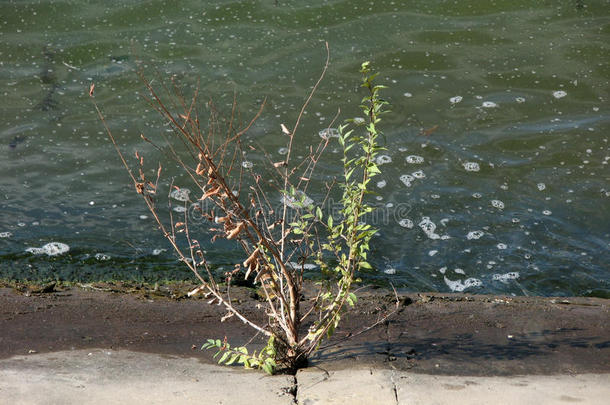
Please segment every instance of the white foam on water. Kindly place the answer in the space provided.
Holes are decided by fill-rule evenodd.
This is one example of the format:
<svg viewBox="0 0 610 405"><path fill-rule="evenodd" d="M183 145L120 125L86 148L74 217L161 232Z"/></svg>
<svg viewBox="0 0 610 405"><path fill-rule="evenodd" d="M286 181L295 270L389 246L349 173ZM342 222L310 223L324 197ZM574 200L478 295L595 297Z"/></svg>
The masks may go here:
<svg viewBox="0 0 610 405"><path fill-rule="evenodd" d="M527 100L523 97L516 97L515 100L518 103L523 103Z"/></svg>
<svg viewBox="0 0 610 405"><path fill-rule="evenodd" d="M181 188L179 189L175 189L171 191L170 196L172 198L178 201L184 202L189 200L189 196L191 192L188 188Z"/></svg>
<svg viewBox="0 0 610 405"><path fill-rule="evenodd" d="M503 243L499 243L495 246L500 250L504 250L507 249L507 245Z"/></svg>
<svg viewBox="0 0 610 405"><path fill-rule="evenodd" d="M392 275L396 274L396 269L392 268L388 268L384 270L384 273L388 275Z"/></svg>
<svg viewBox="0 0 610 405"><path fill-rule="evenodd" d="M26 252L38 255L39 254L46 254L49 256L55 256L63 254L69 251L69 245L59 242L51 242L46 244L40 248L33 247L29 247L25 249Z"/></svg>
<svg viewBox="0 0 610 405"><path fill-rule="evenodd" d="M50 242L41 247L45 253L50 256L54 256L63 254L69 251L69 246L66 244L59 242Z"/></svg>
<svg viewBox="0 0 610 405"><path fill-rule="evenodd" d="M8 238L12 237L13 234L12 233L7 231L8 232L0 232L0 238Z"/></svg>
<svg viewBox="0 0 610 405"><path fill-rule="evenodd" d="M182 213L186 212L186 208L183 206L175 206L173 207L173 211L174 211L178 213Z"/></svg>
<svg viewBox="0 0 610 405"><path fill-rule="evenodd" d="M413 179L414 181L414 177L408 174L404 174L399 177L399 179L406 187L410 187L412 184Z"/></svg>
<svg viewBox="0 0 610 405"><path fill-rule="evenodd" d="M401 152L405 152L409 149L406 147L400 147L397 149Z"/></svg>
<svg viewBox="0 0 610 405"><path fill-rule="evenodd" d="M455 273L465 275L465 271L463 269L458 268L454 269L454 271Z"/></svg>
<svg viewBox="0 0 610 405"><path fill-rule="evenodd" d="M482 107L485 108L494 108L498 107L498 104L494 102L490 101L485 101L482 103Z"/></svg>
<svg viewBox="0 0 610 405"><path fill-rule="evenodd" d="M166 249L161 248L157 248L152 251L152 255L157 256L161 254L161 253L166 251Z"/></svg>
<svg viewBox="0 0 610 405"><path fill-rule="evenodd" d="M505 205L502 201L498 200L492 200L491 203L492 206L499 209L504 209Z"/></svg>
<svg viewBox="0 0 610 405"><path fill-rule="evenodd" d="M563 97L567 96L567 92L562 90L558 90L553 92L553 97L557 99L563 98Z"/></svg>
<svg viewBox="0 0 610 405"><path fill-rule="evenodd" d="M470 240L476 240L481 238L484 234L484 232L480 230L476 230L474 231L470 231L467 235L467 239Z"/></svg>
<svg viewBox="0 0 610 405"><path fill-rule="evenodd" d="M537 186L538 190L542 191L546 189L546 187L545 183L538 183Z"/></svg>
<svg viewBox="0 0 610 405"><path fill-rule="evenodd" d="M353 123L357 125L361 125L361 124L365 123L365 119L361 117L356 117L354 118L353 119Z"/></svg>
<svg viewBox="0 0 610 405"><path fill-rule="evenodd" d="M543 209L542 214L548 216L552 215L552 212L549 210L544 210Z"/></svg>
<svg viewBox="0 0 610 405"><path fill-rule="evenodd" d="M443 267L439 269L439 271L441 274L445 274L445 273L447 269L447 267Z"/></svg>
<svg viewBox="0 0 610 405"><path fill-rule="evenodd" d="M463 99L463 97L461 96L453 96L455 97L451 97L449 100L451 104L456 104L462 101Z"/></svg>
<svg viewBox="0 0 610 405"><path fill-rule="evenodd" d="M288 152L288 148L284 147L282 147L278 149L278 153L281 155L286 155Z"/></svg>
<svg viewBox="0 0 610 405"><path fill-rule="evenodd" d="M320 130L318 134L321 138L325 139L334 138L332 137L338 138L340 135L339 130L336 128L323 128L325 129Z"/></svg>
<svg viewBox="0 0 610 405"><path fill-rule="evenodd" d="M472 197L478 199L482 197L482 194L477 192L476 192L472 194Z"/></svg>
<svg viewBox="0 0 610 405"><path fill-rule="evenodd" d="M448 287L454 292L461 292L468 288L482 286L483 284L480 279L473 278L469 278L463 281L459 280L452 281L445 276L444 280Z"/></svg>
<svg viewBox="0 0 610 405"><path fill-rule="evenodd" d="M111 259L111 256L102 253L98 253L94 256L96 260L103 261L107 261Z"/></svg>
<svg viewBox="0 0 610 405"><path fill-rule="evenodd" d="M414 224L412 220L408 218L404 218L399 221L398 224L402 227L410 229L413 228Z"/></svg>
<svg viewBox="0 0 610 405"><path fill-rule="evenodd" d="M140 215L139 218L143 220L148 219L148 216L143 214L144 215Z"/></svg>
<svg viewBox="0 0 610 405"><path fill-rule="evenodd" d="M424 158L420 156L416 155L410 155L405 158L405 159L407 163L414 164L421 164L424 162Z"/></svg>
<svg viewBox="0 0 610 405"><path fill-rule="evenodd" d="M515 280L519 278L521 273L517 272L508 272L510 273L500 274L495 274L492 276L492 280L497 281L499 281L503 283L507 283L510 280Z"/></svg>
<svg viewBox="0 0 610 405"><path fill-rule="evenodd" d="M388 183L384 180L380 180L382 181L378 181L376 185L377 185L378 188L382 188L386 186L387 184Z"/></svg>
<svg viewBox="0 0 610 405"><path fill-rule="evenodd" d="M388 155L379 155L376 159L376 163L379 165L387 164L392 162L392 158Z"/></svg>
<svg viewBox="0 0 610 405"><path fill-rule="evenodd" d="M429 256L431 257L435 256L438 252L438 250L430 250L428 253Z"/></svg>
<svg viewBox="0 0 610 405"><path fill-rule="evenodd" d="M250 161L245 160L247 161L242 161L241 166L246 169L251 169L253 167L253 163Z"/></svg>
<svg viewBox="0 0 610 405"><path fill-rule="evenodd" d="M310 263L301 264L296 262L289 262L288 265L293 269L299 269L303 268L305 270L313 270L318 268L318 266L314 264Z"/></svg>
<svg viewBox="0 0 610 405"><path fill-rule="evenodd" d="M413 177L414 178L418 179L422 179L426 177L425 173L421 170L417 171L416 171L411 174Z"/></svg>
<svg viewBox="0 0 610 405"><path fill-rule="evenodd" d="M293 209L298 208L296 204L294 204L302 200L303 200L303 206L306 207L312 205L314 201L304 193L302 191L298 190L296 191L296 195L295 197L289 196L283 196L282 195L281 202L286 204L288 206Z"/></svg>
<svg viewBox="0 0 610 405"><path fill-rule="evenodd" d="M412 93L409 92L405 92L403 95L408 98L412 97L413 96Z"/></svg>
<svg viewBox="0 0 610 405"><path fill-rule="evenodd" d="M480 171L480 167L478 163L474 162L464 162L463 165L464 169L469 172L476 172Z"/></svg>
<svg viewBox="0 0 610 405"><path fill-rule="evenodd" d="M419 222L419 226L422 230L429 238L434 240L442 238L436 233L435 232L436 228L436 224L431 221L429 217L422 217L422 220Z"/></svg>

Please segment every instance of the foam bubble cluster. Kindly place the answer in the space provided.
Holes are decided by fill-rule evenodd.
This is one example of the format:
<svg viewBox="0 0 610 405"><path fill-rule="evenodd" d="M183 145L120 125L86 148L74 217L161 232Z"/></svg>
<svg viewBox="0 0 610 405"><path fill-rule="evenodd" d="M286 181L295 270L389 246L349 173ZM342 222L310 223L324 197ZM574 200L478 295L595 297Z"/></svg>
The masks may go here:
<svg viewBox="0 0 610 405"><path fill-rule="evenodd" d="M387 164L392 162L392 158L388 155L379 155L376 159L376 163L379 165Z"/></svg>
<svg viewBox="0 0 610 405"><path fill-rule="evenodd" d="M543 183L538 183L537 186L538 190L542 191L546 189L546 185Z"/></svg>
<svg viewBox="0 0 610 405"><path fill-rule="evenodd" d="M253 163L250 161L245 160L247 161L242 161L241 166L246 169L251 169L253 167Z"/></svg>
<svg viewBox="0 0 610 405"><path fill-rule="evenodd" d="M414 164L420 164L424 162L424 158L420 156L414 155L410 155L405 158L405 159L407 163Z"/></svg>
<svg viewBox="0 0 610 405"><path fill-rule="evenodd" d="M8 238L12 237L12 233L7 231L8 232L0 232L0 238Z"/></svg>
<svg viewBox="0 0 610 405"><path fill-rule="evenodd" d="M404 174L399 177L400 181L407 187L410 187L412 184L413 179L414 181L414 177L408 174Z"/></svg>
<svg viewBox="0 0 610 405"><path fill-rule="evenodd" d="M499 106L494 102L490 101L489 101L485 101L482 103L482 107L485 108L495 108Z"/></svg>
<svg viewBox="0 0 610 405"><path fill-rule="evenodd" d="M480 167L478 163L474 162L464 162L463 165L464 169L469 172L476 172L480 171Z"/></svg>
<svg viewBox="0 0 610 405"><path fill-rule="evenodd" d="M492 280L497 281L499 281L503 283L507 283L510 280L515 280L519 278L521 273L517 272L508 272L510 273L500 274L495 274L492 276Z"/></svg>
<svg viewBox="0 0 610 405"><path fill-rule="evenodd" d="M297 189L295 197L291 196L282 196L281 201L290 207L294 209L298 208L296 203L302 201L302 205L306 207L312 205L314 201L303 192Z"/></svg>
<svg viewBox="0 0 610 405"><path fill-rule="evenodd" d="M422 179L426 177L424 172L421 170L414 172L410 175L414 176L412 177L418 179Z"/></svg>
<svg viewBox="0 0 610 405"><path fill-rule="evenodd" d="M382 181L378 181L377 184L376 184L378 188L382 188L386 186L387 182L384 180L380 180Z"/></svg>
<svg viewBox="0 0 610 405"><path fill-rule="evenodd" d="M40 254L46 254L49 256L55 256L63 254L69 251L69 245L59 242L50 242L41 247L42 248L30 247L25 249L26 252L37 255Z"/></svg>
<svg viewBox="0 0 610 405"><path fill-rule="evenodd" d="M436 239L440 239L440 235L438 235L435 231L437 227L435 223L431 221L429 217L424 216L418 225L426 235L427 236L431 239L436 240Z"/></svg>
<svg viewBox="0 0 610 405"><path fill-rule="evenodd" d="M476 240L481 238L484 234L484 232L479 230L474 230L476 231L470 231L467 235L467 239L470 240Z"/></svg>
<svg viewBox="0 0 610 405"><path fill-rule="evenodd" d="M384 273L388 275L392 275L396 274L396 269L392 268L388 268L384 270Z"/></svg>
<svg viewBox="0 0 610 405"><path fill-rule="evenodd" d="M558 90L553 92L553 97L557 99L563 98L563 97L567 96L567 92L562 90Z"/></svg>
<svg viewBox="0 0 610 405"><path fill-rule="evenodd" d="M410 229L413 228L414 224L412 220L408 218L404 218L399 221L398 224L402 227Z"/></svg>
<svg viewBox="0 0 610 405"><path fill-rule="evenodd" d="M455 280L455 281L448 279L445 275L444 280L447 286L454 292L461 292L468 288L479 287L483 285L481 280L474 278L469 278L463 281L459 280Z"/></svg>
<svg viewBox="0 0 610 405"><path fill-rule="evenodd" d="M327 128L320 130L318 134L321 138L325 139L334 138L332 137L338 138L340 135L339 130L335 128Z"/></svg>
<svg viewBox="0 0 610 405"><path fill-rule="evenodd" d="M492 200L491 203L492 206L499 209L504 209L505 205L502 201L498 200Z"/></svg>
<svg viewBox="0 0 610 405"><path fill-rule="evenodd" d="M461 96L453 96L455 97L451 97L449 100L451 104L456 104L462 101L463 99L463 97Z"/></svg>
<svg viewBox="0 0 610 405"><path fill-rule="evenodd" d="M107 261L111 259L112 258L108 255L102 253L99 253L95 254L95 259L99 260L100 261Z"/></svg>
<svg viewBox="0 0 610 405"><path fill-rule="evenodd" d="M189 196L191 192L189 189L185 188L181 188L177 189L171 190L170 197L178 201L180 201L184 202L189 200Z"/></svg>

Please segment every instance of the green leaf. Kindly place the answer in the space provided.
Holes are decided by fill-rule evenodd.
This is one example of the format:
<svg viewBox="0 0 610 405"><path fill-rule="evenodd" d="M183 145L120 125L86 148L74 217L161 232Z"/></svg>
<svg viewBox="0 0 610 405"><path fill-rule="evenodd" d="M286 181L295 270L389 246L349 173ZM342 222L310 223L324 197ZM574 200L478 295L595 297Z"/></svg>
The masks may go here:
<svg viewBox="0 0 610 405"><path fill-rule="evenodd" d="M359 267L362 269L372 269L372 267L369 263L365 261L362 261L359 263Z"/></svg>
<svg viewBox="0 0 610 405"><path fill-rule="evenodd" d="M218 364L220 364L224 363L231 354L229 351L225 351L224 353L218 361Z"/></svg>

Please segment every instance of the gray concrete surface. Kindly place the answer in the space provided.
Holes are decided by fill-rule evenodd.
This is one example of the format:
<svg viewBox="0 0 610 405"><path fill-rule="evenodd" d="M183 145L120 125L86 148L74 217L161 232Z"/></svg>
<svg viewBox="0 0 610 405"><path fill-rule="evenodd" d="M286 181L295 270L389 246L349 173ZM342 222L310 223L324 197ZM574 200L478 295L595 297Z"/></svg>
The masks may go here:
<svg viewBox="0 0 610 405"><path fill-rule="evenodd" d="M201 363L197 359L135 352L94 349L14 356L0 361L0 404L241 404L281 405L286 404L312 405L323 404L392 404L410 405L465 404L536 404L607 404L610 397L610 374L557 375L553 376L476 377L426 375L394 370L387 368L372 368L325 370L313 367L299 371L296 376L267 376L257 371L245 371L236 367L223 367Z"/></svg>

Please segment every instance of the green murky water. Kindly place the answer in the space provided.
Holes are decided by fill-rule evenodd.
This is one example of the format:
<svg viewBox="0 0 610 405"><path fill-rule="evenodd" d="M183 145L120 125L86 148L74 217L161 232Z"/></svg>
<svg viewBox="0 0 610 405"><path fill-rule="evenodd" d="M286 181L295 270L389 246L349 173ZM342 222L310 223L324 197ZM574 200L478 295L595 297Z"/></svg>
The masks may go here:
<svg viewBox="0 0 610 405"><path fill-rule="evenodd" d="M243 118L252 116L263 98L268 102L264 114L245 138L258 149L245 155L255 171L263 171L263 149L279 158L283 144L279 124L290 124L322 68L325 59L324 40L331 45L331 66L304 119L296 148L304 149L319 140L318 132L329 125L340 107L342 119L358 116L358 65L368 59L383 73L378 80L390 88L384 93L394 110L383 122L387 152L377 186L378 216L374 219L380 230L372 256L378 271L365 277L411 289L547 295L603 295L609 294L610 194L609 149L610 9L608 1L342 1L118 1L96 2L76 1L3 1L0 10L0 278L94 280L110 278L148 280L191 277L166 249L141 201L130 190L128 178L101 128L87 94L91 81L96 83L96 96L124 150L152 152L138 137L141 132L153 138L167 130L139 95L146 93L134 70L139 60L149 76L173 77L188 90L199 80L203 101L212 98L221 109L228 109L236 92ZM312 186L311 198L321 197L321 182L339 173L337 149L331 147ZM232 245L207 245L211 260L221 267L239 259ZM69 252L52 257L34 250L54 241L69 245ZM176 184L189 186L170 166ZM421 135L422 129L435 128L429 136Z"/></svg>

